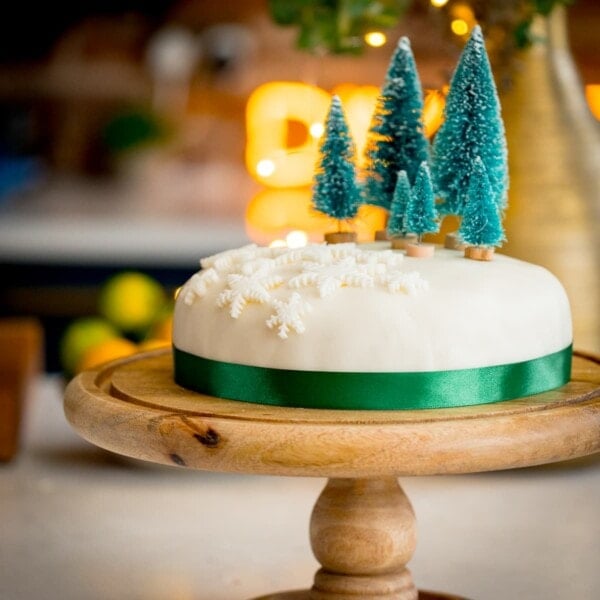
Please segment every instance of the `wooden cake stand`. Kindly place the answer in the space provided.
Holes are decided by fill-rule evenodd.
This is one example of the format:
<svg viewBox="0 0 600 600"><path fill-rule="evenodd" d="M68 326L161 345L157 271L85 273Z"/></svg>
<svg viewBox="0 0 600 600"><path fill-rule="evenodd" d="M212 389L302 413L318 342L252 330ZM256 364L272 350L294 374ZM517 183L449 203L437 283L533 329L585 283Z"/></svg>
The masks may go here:
<svg viewBox="0 0 600 600"><path fill-rule="evenodd" d="M204 470L294 476L324 476L330 478L313 511L310 524L310 538L313 551L322 568L316 572L312 590L277 593L256 600L458 600L457 596L416 590L406 565L414 552L416 537L414 512L396 478L402 476L468 473L531 466L588 455L600 450L600 365L596 358L579 355L574 358L572 381L558 390L511 401L472 407L414 411L339 411L274 407L208 397L182 389L174 383L170 351L162 350L130 357L78 375L66 389L65 412L72 426L87 440L113 452L153 462Z"/></svg>

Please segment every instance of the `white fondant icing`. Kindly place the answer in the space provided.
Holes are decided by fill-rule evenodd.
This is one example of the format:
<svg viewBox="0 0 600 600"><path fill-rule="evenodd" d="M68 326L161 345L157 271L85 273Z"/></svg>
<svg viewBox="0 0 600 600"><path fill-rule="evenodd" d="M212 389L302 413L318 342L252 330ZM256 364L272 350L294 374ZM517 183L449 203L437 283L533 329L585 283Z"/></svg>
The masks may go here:
<svg viewBox="0 0 600 600"><path fill-rule="evenodd" d="M403 256L402 252L377 251L384 243L356 247L352 245L310 246L286 258L287 249L255 249L240 262L240 254L229 257L225 270L206 289L202 297L195 296L190 305L181 293L176 303L173 342L179 349L214 360L286 369L344 371L421 371L470 368L528 360L558 351L570 344L572 337L569 305L565 292L556 278L543 268L497 254L492 262L481 262L465 259L460 252L437 248L434 258L418 259L407 257L397 260L389 256ZM352 258L356 270L372 265L383 265L384 271L374 277L373 287L341 285L330 295L320 296L318 284L291 289L287 284L305 270L308 264L325 265ZM247 276L240 273L244 260L257 260L256 250L261 250L262 257L278 259L280 264L267 273L262 270ZM293 293L312 306L311 312L298 306L288 309ZM379 254L381 261L364 255ZM239 272L226 272L233 267Z"/></svg>

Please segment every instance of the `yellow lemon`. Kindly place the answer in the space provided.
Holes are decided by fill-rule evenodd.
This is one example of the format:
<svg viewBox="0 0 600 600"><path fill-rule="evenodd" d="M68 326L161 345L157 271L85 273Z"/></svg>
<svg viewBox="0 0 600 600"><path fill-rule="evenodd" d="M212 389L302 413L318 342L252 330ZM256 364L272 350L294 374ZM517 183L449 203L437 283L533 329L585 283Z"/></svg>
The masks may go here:
<svg viewBox="0 0 600 600"><path fill-rule="evenodd" d="M106 362L133 354L139 351L135 343L123 338L113 338L101 342L88 348L83 354L77 366L78 372L96 367Z"/></svg>
<svg viewBox="0 0 600 600"><path fill-rule="evenodd" d="M152 278L144 274L136 272L123 272L111 278L106 282L101 291L99 302L100 311L109 321L125 332L140 331L150 326L157 316L164 308L166 301L166 296L162 287Z"/></svg>
<svg viewBox="0 0 600 600"><path fill-rule="evenodd" d="M99 317L85 317L72 322L65 332L61 340L60 347L60 357L63 368L68 375L75 373L78 364L82 356L87 349L101 342L119 337L118 331L107 321Z"/></svg>

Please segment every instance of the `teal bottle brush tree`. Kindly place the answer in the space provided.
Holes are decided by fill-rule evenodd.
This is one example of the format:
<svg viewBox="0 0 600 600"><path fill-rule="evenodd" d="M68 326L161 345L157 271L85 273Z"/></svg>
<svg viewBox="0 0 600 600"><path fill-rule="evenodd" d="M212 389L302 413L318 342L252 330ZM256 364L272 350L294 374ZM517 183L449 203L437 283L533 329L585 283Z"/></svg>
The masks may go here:
<svg viewBox="0 0 600 600"><path fill-rule="evenodd" d="M393 249L405 249L407 242L416 241L416 235L409 236L405 226L405 216L411 193L411 186L406 171L400 170L397 176L396 184L390 208L386 231L387 237L391 239L391 244Z"/></svg>
<svg viewBox="0 0 600 600"><path fill-rule="evenodd" d="M480 158L486 170L493 200L501 211L506 207L508 184L507 147L499 100L480 26L475 26L461 56L451 81L445 109L445 119L434 140L432 151L432 171L435 190L442 202L437 206L440 214L463 215L469 183L476 159Z"/></svg>
<svg viewBox="0 0 600 600"><path fill-rule="evenodd" d="M409 197L404 217L404 231L417 235L417 244L410 243L406 244L407 255L420 258L433 255L435 247L431 244L421 244L423 233L433 233L439 230L438 216L435 206L435 198L429 168L426 162L422 162L418 170L416 180Z"/></svg>
<svg viewBox="0 0 600 600"><path fill-rule="evenodd" d="M356 180L354 143L350 134L339 97L334 96L326 119L325 128L320 147L320 156L314 180L312 199L312 205L316 210L337 220L338 226L337 231L325 234L326 241L330 243L356 241L356 233L344 229L343 225L356 216L360 202L360 192Z"/></svg>
<svg viewBox="0 0 600 600"><path fill-rule="evenodd" d="M420 164L429 159L429 144L424 134L422 118L423 106L423 94L410 44L408 38L402 36L391 59L383 86L379 96L368 134L365 152L365 172L363 192L363 202L389 209L394 195L398 172L404 169L411 185L414 184Z"/></svg>
<svg viewBox="0 0 600 600"><path fill-rule="evenodd" d="M494 198L489 178L484 164L480 157L476 157L469 182L461 225L458 233L461 241L468 245L465 249L465 257L477 260L492 260L494 247L500 245L505 239L501 216L501 210Z"/></svg>

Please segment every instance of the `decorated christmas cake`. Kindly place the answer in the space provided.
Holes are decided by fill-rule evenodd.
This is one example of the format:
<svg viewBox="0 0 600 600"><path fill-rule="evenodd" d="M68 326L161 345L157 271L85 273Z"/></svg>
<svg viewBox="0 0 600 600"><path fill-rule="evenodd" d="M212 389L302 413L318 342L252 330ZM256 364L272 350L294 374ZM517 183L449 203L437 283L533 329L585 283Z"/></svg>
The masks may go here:
<svg viewBox="0 0 600 600"><path fill-rule="evenodd" d="M480 29L475 26L452 79L443 124L432 143L424 137L421 119L422 93L408 39L402 38L394 53L369 132L364 172L357 178L353 144L340 101L334 97L325 125L313 190L313 208L338 221L338 230L325 237L331 244L315 244L296 249L247 246L201 260L202 269L181 288L175 307L173 342L176 383L199 392L235 400L296 407L388 410L451 407L497 402L543 392L564 385L570 378L572 332L569 304L560 282L544 268L493 253L504 239L502 219L507 202L508 177L506 144L498 99ZM387 235L391 241L356 245L347 229L360 203L376 204L389 212ZM437 231L441 216L457 214L462 222L449 249L422 244L422 235Z"/></svg>
<svg viewBox="0 0 600 600"><path fill-rule="evenodd" d="M435 257L427 259L409 258L403 252L380 248L383 243L361 246L353 244L313 245L298 249L247 246L202 260L202 269L185 284L177 297L173 334L176 382L209 395L260 403L312 407L382 409L425 408L486 403L533 394L562 385L569 379L571 332L569 304L560 282L545 269L500 255L490 262L467 260L460 251L437 249Z"/></svg>

